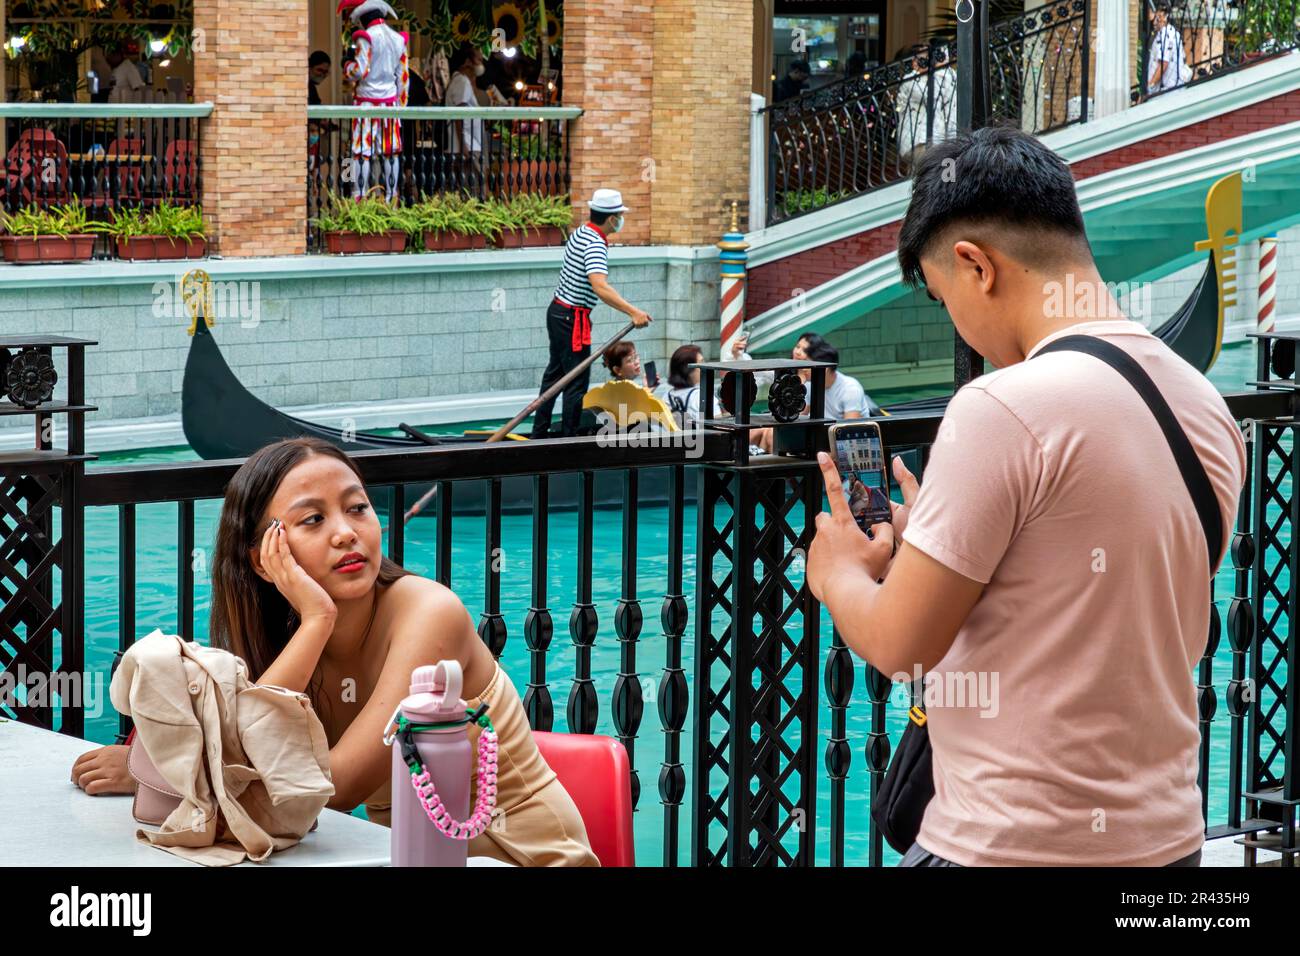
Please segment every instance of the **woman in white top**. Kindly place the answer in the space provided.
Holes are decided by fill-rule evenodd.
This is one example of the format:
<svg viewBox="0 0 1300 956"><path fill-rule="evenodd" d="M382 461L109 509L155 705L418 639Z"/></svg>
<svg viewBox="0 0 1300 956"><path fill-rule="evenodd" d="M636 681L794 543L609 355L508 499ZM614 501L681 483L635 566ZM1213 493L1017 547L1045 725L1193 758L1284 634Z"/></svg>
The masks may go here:
<svg viewBox="0 0 1300 956"><path fill-rule="evenodd" d="M925 145L956 135L955 112L956 72L945 59L938 60L933 66L934 103L933 126L928 125L928 75L932 66L929 61L930 49L927 45L918 43L912 47L912 70L899 86L896 96L896 108L898 123L898 152L900 168L908 168ZM943 47L936 47L936 57L944 57Z"/></svg>

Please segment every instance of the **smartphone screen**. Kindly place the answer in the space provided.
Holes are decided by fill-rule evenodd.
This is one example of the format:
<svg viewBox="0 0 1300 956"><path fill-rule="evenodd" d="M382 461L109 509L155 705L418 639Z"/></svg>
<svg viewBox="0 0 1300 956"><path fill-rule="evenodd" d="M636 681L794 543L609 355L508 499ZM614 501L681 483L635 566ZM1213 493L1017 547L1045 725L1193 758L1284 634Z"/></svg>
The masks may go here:
<svg viewBox="0 0 1300 956"><path fill-rule="evenodd" d="M857 524L865 533L873 524L891 521L888 474L886 468L884 448L878 425L874 423L848 424L842 423L833 426L831 435L844 494Z"/></svg>
<svg viewBox="0 0 1300 956"><path fill-rule="evenodd" d="M644 366L644 374L647 387L652 388L656 387L659 383L655 362L653 361L647 361Z"/></svg>

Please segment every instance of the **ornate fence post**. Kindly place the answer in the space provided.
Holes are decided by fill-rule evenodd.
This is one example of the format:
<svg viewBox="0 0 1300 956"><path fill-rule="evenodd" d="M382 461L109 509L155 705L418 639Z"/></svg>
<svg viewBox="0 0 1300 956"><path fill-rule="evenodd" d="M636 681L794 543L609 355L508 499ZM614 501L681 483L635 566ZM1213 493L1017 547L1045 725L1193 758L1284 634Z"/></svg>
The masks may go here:
<svg viewBox="0 0 1300 956"><path fill-rule="evenodd" d="M1234 539L1234 565L1253 557L1253 592L1248 606L1238 598L1233 605L1253 611L1254 627L1248 629L1239 619L1232 624L1234 671L1228 694L1235 738L1239 710L1245 710L1245 787L1246 819L1241 825L1247 865L1254 865L1258 848L1282 853L1282 866L1295 867L1300 851L1297 841L1297 817L1300 813L1300 777L1295 739L1300 698L1297 666L1300 662L1300 633L1295 582L1300 575L1300 548L1293 546L1296 529L1300 524L1300 448L1296 448L1297 421L1294 415L1257 420L1250 425L1255 445L1253 485L1253 547ZM1258 380L1272 389L1295 389L1296 338L1288 333L1259 333ZM1249 677L1238 676L1238 645L1248 640Z"/></svg>
<svg viewBox="0 0 1300 956"><path fill-rule="evenodd" d="M8 711L21 721L53 729L53 696L60 697L60 733L83 737L85 688L83 614L84 587L82 486L85 462L95 457L85 453L84 414L95 409L84 404L84 349L95 342L66 336L0 336L0 414L34 415L34 446L30 451L0 460L0 672L12 675L3 685L24 690L24 703L0 694L0 713ZM53 400L57 375L53 355L55 349L66 349L67 401ZM56 448L55 414L67 414L66 448ZM56 600L52 584L56 566L61 572L61 592ZM54 633L60 635L59 667L54 667ZM60 513L60 527L56 540L53 517L56 506Z"/></svg>
<svg viewBox="0 0 1300 956"><path fill-rule="evenodd" d="M695 709L691 857L693 866L810 865L814 862L817 753L814 746L817 722L820 607L801 582L790 581L807 550L822 496L822 482L813 456L825 446L824 379L815 374L809 418L798 417L804 398L798 368L821 368L823 363L771 360L701 363L701 425L733 432L737 449L735 463L701 465L697 506L699 524L695 666ZM801 457L749 461L748 430L762 426L790 432ZM774 369L769 415L749 416L756 391L752 371ZM734 418L713 418L714 372L723 372L722 402Z"/></svg>

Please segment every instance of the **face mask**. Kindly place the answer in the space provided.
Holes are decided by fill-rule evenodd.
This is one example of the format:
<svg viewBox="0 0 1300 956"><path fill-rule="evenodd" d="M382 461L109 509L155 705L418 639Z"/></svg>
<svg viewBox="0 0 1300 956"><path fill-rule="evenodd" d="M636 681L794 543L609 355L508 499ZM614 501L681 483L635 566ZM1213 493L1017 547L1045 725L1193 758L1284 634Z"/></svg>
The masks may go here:
<svg viewBox="0 0 1300 956"><path fill-rule="evenodd" d="M623 228L624 218L622 215L608 221L607 225L608 229L611 233L617 233Z"/></svg>
<svg viewBox="0 0 1300 956"><path fill-rule="evenodd" d="M485 71L485 65L481 63L477 63L474 68L474 72L476 77L480 77L484 75Z"/></svg>

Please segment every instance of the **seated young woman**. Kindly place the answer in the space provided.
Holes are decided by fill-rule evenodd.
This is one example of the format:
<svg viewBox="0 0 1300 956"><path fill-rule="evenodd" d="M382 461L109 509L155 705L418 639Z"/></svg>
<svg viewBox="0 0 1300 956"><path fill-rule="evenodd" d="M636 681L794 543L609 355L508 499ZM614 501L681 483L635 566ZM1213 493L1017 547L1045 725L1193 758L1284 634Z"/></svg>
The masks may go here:
<svg viewBox="0 0 1300 956"><path fill-rule="evenodd" d="M411 672L418 666L455 658L463 669L465 695L470 708L485 702L499 738L498 807L505 820L469 842L469 853L526 866L598 866L576 806L537 749L516 688L479 637L468 611L454 593L442 585L409 572L382 555L380 526L355 463L341 450L323 439L299 438L267 445L248 459L228 484L219 524L212 581L211 643L243 658L257 682L308 693L327 733L335 794L328 806L347 812L364 803L370 820L388 825L391 805L391 750L381 739L395 707L408 694ZM135 785L126 770L126 746L110 746L84 754L73 767L73 780L89 794L132 792ZM477 726L467 731L476 742Z"/></svg>

